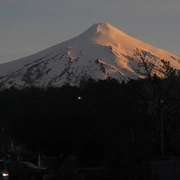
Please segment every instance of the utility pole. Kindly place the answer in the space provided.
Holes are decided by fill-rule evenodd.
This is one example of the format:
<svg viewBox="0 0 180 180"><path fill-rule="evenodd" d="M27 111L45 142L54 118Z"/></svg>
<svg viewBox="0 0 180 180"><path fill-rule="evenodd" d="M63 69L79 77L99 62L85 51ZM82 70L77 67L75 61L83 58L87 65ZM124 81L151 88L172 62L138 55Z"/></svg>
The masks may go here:
<svg viewBox="0 0 180 180"><path fill-rule="evenodd" d="M38 161L38 167L41 167L41 154L39 152Z"/></svg>
<svg viewBox="0 0 180 180"><path fill-rule="evenodd" d="M161 114L160 112L161 120L161 155L163 159L164 157L164 128L163 115L163 106L164 106L163 102L164 104L163 99L161 99L160 102Z"/></svg>
<svg viewBox="0 0 180 180"><path fill-rule="evenodd" d="M4 133L3 135L4 131L3 133L4 129L5 128L1 128L1 149L2 159L4 159L4 146L3 142L4 138Z"/></svg>

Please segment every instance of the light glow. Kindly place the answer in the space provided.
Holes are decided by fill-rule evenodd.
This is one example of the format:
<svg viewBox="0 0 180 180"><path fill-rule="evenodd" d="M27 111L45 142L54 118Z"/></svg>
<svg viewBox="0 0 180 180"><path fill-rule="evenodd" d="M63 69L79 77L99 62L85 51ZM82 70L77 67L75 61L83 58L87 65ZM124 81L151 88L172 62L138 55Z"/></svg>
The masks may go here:
<svg viewBox="0 0 180 180"><path fill-rule="evenodd" d="M81 100L83 98L80 96L78 96L78 99Z"/></svg>
<svg viewBox="0 0 180 180"><path fill-rule="evenodd" d="M10 175L7 173L3 173L2 176L7 177Z"/></svg>

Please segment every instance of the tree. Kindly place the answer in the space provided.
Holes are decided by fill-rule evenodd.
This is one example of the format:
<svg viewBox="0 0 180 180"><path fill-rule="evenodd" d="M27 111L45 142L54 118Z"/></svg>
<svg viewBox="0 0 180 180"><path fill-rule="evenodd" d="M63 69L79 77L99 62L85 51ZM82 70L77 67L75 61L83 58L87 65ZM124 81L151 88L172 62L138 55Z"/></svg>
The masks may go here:
<svg viewBox="0 0 180 180"><path fill-rule="evenodd" d="M143 50L138 50L140 49L136 48L133 54L137 60L138 62L138 67L140 68L135 70L137 74L141 75L139 76L144 76L144 77L149 79L150 81L151 79L155 73L156 67L156 59L152 55L150 59L149 53Z"/></svg>
<svg viewBox="0 0 180 180"><path fill-rule="evenodd" d="M174 69L171 65L170 67L170 62L168 61L166 61L162 59L162 61L161 59L162 65L160 65L159 71L162 75L163 73L164 78L169 78L173 77L177 75L176 70L177 69Z"/></svg>

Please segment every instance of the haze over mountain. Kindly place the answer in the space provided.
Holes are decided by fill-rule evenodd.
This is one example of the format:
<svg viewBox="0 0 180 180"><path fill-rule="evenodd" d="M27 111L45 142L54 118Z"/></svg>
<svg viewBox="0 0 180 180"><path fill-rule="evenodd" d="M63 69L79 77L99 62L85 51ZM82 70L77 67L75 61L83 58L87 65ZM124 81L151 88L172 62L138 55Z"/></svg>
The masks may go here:
<svg viewBox="0 0 180 180"><path fill-rule="evenodd" d="M105 79L108 77L116 78L120 81L127 81L130 79L136 79L140 76L136 72L139 68L137 60L133 54L135 49L137 48L145 52L150 59L156 59L157 67L161 62L161 58L166 61L170 61L170 65L176 69L180 69L180 56L155 47L136 39L126 34L118 29L107 23L98 23L93 25L81 34L76 37L29 56L6 63L0 64L0 89L9 88L12 86L19 88L32 86L39 87L47 87L54 86L59 87L66 83L70 83L70 85L78 85L81 79L85 79L92 78L96 80L101 79Z"/></svg>

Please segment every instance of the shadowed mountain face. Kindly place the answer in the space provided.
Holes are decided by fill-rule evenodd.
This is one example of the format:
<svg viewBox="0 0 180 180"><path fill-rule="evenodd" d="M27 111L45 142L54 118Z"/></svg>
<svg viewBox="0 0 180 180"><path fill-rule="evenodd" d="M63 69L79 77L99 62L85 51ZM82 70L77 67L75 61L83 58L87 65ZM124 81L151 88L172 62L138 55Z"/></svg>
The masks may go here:
<svg viewBox="0 0 180 180"><path fill-rule="evenodd" d="M96 80L101 79L105 79L108 77L116 78L120 81L127 81L130 79L137 79L139 76L136 72L138 68L138 62L133 54L135 49L137 48L145 52L149 59L155 59L157 64L160 64L160 60L170 61L170 65L176 69L180 69L180 58L179 56L155 47L138 40L128 35L107 23L97 23L78 36L67 41L61 43L37 53L27 57L17 60L2 64L0 64L0 89L9 88L12 86L19 88L32 86L39 87L48 87L52 86L59 87L66 83L70 83L70 85L77 85L83 79L90 78L90 77Z"/></svg>

